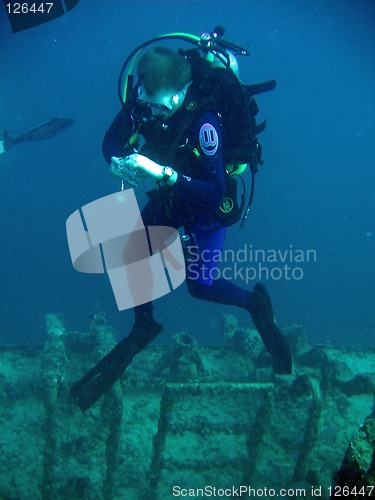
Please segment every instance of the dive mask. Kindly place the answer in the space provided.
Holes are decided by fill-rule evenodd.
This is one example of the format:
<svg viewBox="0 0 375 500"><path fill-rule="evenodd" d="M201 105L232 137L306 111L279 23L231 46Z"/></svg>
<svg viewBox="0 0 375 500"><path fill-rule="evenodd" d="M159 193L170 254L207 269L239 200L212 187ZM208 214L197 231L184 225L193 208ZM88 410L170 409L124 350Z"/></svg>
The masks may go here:
<svg viewBox="0 0 375 500"><path fill-rule="evenodd" d="M185 98L188 88L192 82L188 82L179 92L169 91L162 89L155 93L151 99L148 95L142 83L138 89L138 94L137 103L149 109L153 116L158 116L162 118L168 118L180 108Z"/></svg>

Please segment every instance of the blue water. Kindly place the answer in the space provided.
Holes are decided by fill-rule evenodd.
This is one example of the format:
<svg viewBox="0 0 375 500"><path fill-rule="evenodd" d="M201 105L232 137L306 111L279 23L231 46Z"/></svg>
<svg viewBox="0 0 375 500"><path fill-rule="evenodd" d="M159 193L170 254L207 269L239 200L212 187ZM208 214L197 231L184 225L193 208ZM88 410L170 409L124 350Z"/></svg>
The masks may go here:
<svg viewBox="0 0 375 500"><path fill-rule="evenodd" d="M65 233L65 222L70 213L89 202L118 190L118 183L109 174L100 150L103 135L119 108L117 93L117 76L125 58L135 46L156 35L176 31L200 34L220 23L225 26L227 38L249 48L252 56L240 60L241 78L246 82L259 82L273 78L278 81L277 90L258 97L261 118L268 117L268 127L262 138L265 164L257 176L255 200L246 228L230 228L225 248L240 249L247 245L259 249L316 251L316 261L293 266L302 267L303 279L271 279L265 282L272 296L278 323L282 326L298 323L305 325L311 343L356 344L373 344L375 336L374 311L375 169L375 3L370 0L286 0L180 1L80 0L79 4L63 17L33 29L13 34L1 3L0 61L1 67L0 129L18 131L56 116L75 118L76 124L67 131L48 141L22 144L0 157L1 240L0 343L40 343L44 341L44 315L48 312L62 312L68 329L86 329L89 311L104 310L121 337L130 329L132 316L129 312L118 313L107 277L76 273L71 264ZM182 287L156 303L156 316L167 328L159 341L169 342L173 333L186 329L203 342L220 342L219 319L222 312L237 312L242 324L251 324L245 312L193 300ZM141 205L145 198L141 188L136 192Z"/></svg>

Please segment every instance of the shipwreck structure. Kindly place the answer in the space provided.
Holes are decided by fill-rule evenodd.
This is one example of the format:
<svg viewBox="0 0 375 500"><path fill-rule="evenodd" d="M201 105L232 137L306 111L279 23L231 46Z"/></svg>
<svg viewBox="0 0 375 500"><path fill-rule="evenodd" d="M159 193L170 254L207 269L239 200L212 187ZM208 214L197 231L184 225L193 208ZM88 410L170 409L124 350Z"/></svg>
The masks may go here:
<svg viewBox="0 0 375 500"><path fill-rule="evenodd" d="M308 345L304 329L297 325L284 330L294 355L296 371L290 376L273 376L269 359L255 331L241 328L234 316L224 315L222 319L222 344L210 346L201 345L187 332L178 332L171 346L151 346L137 356L120 381L88 411L82 414L69 395L69 386L114 346L116 335L102 313L92 314L88 333L66 331L62 316L53 314L46 315L46 343L43 347L0 346L0 424L0 499L90 499L163 500L174 497L184 489L193 492L208 486L223 490L243 486L259 489L285 490L290 498L301 492L306 499L320 491L320 498L329 498L336 487L366 487L365 492L369 497L374 479L375 426L374 422L375 348L357 348Z"/></svg>

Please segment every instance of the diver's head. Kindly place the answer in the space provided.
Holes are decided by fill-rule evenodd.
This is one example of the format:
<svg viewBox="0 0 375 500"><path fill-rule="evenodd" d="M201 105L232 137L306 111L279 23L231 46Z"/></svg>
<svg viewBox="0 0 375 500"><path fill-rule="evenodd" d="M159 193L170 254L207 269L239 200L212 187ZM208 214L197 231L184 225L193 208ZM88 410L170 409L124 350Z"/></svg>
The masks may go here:
<svg viewBox="0 0 375 500"><path fill-rule="evenodd" d="M182 105L188 88L191 83L191 70L190 63L181 55L165 47L155 47L144 54L140 60L137 69L137 73L140 83L138 94L138 102L147 105L155 116L160 116L164 118L169 118Z"/></svg>

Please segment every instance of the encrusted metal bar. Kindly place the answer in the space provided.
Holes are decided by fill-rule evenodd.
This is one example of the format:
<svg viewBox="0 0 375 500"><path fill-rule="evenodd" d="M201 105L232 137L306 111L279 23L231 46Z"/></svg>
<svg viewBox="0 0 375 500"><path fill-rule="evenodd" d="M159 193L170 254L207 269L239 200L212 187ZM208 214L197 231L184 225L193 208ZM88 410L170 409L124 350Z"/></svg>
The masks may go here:
<svg viewBox="0 0 375 500"><path fill-rule="evenodd" d="M264 389L262 396L263 396L263 402L258 410L254 424L252 426L248 426L247 433L247 439L246 443L247 451L247 459L243 464L243 484L251 484L256 472L257 464L262 451L263 438L265 433L267 432L272 410L272 393L269 387Z"/></svg>
<svg viewBox="0 0 375 500"><path fill-rule="evenodd" d="M57 446L57 417L56 413L58 400L64 384L66 361L66 355L64 342L65 330L62 316L57 314L47 314L46 317L47 338L43 354L41 375L43 390L43 399L46 415L44 430L44 449L43 470L42 493L43 499L57 498L55 489L54 472L57 468L57 461L59 456Z"/></svg>
<svg viewBox="0 0 375 500"><path fill-rule="evenodd" d="M149 480L149 488L145 496L145 500L154 500L156 497L156 493L162 469L162 457L168 431L169 421L169 417L174 401L174 396L169 387L172 384L167 384L163 393L160 404L160 411L158 425L158 429L153 439L153 454L150 471Z"/></svg>
<svg viewBox="0 0 375 500"><path fill-rule="evenodd" d="M311 454L316 444L318 435L322 410L322 398L319 381L316 377L306 375L305 379L310 389L312 397L312 406L306 424L303 442L295 465L293 477L293 481L305 481L309 466Z"/></svg>
<svg viewBox="0 0 375 500"><path fill-rule="evenodd" d="M104 498L114 498L116 495L116 484L115 475L118 469L122 428L123 414L122 391L121 382L117 381L105 395L101 405L102 428L107 430L105 453L106 474L104 479L103 488L103 494ZM97 313L91 315L90 331L96 340L97 345L96 350L96 356L99 359L106 355L115 345L115 333L112 327L108 326L104 313Z"/></svg>

